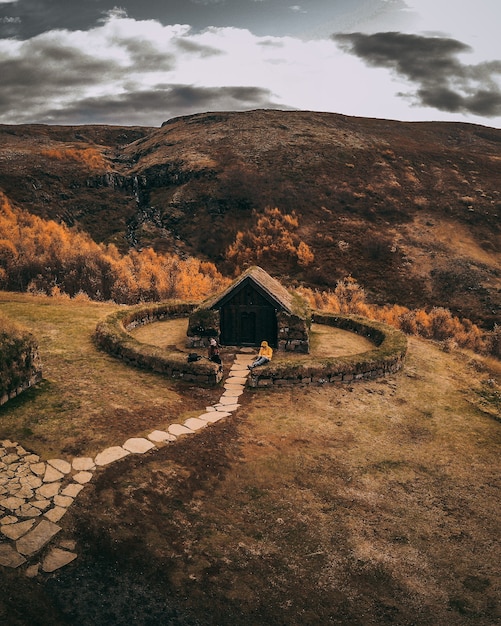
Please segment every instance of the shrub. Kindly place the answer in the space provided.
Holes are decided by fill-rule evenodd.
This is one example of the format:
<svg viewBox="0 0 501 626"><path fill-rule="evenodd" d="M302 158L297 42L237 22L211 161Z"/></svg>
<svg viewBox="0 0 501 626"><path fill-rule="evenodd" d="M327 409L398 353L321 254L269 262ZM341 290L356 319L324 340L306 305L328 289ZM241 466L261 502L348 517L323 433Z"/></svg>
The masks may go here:
<svg viewBox="0 0 501 626"><path fill-rule="evenodd" d="M334 291L314 291L308 288L303 288L299 290L308 300L312 307L320 311L330 311L337 313L361 315L373 320L379 320L397 328L410 335L416 335L429 339L448 343L449 348L454 345L464 348L468 348L480 353L489 353L499 358L501 342L501 331L498 326L490 334L482 330L470 320L453 316L449 310L442 307L433 307L429 313L422 309L410 310L405 307L397 305L376 306L368 303L364 289L359 285L355 279L350 276L338 281Z"/></svg>

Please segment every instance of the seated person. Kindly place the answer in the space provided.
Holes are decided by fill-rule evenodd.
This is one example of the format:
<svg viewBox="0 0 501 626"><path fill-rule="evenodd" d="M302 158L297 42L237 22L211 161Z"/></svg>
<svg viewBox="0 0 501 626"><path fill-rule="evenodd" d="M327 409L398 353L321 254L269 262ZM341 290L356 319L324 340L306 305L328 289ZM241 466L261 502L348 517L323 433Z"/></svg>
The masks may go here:
<svg viewBox="0 0 501 626"><path fill-rule="evenodd" d="M258 354L256 358L252 364L248 366L249 371L256 367L263 365L267 363L271 360L273 353L272 348L268 345L267 341L262 341L260 349Z"/></svg>
<svg viewBox="0 0 501 626"><path fill-rule="evenodd" d="M220 349L218 344L215 338L211 338L208 349L208 356L209 360L218 364L221 364Z"/></svg>

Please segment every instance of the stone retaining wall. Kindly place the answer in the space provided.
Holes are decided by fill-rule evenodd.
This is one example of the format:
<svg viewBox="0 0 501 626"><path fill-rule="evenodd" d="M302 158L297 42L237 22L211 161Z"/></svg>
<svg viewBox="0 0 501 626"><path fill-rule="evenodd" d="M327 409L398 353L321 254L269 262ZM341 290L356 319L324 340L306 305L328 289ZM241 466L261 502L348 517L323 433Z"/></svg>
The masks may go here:
<svg viewBox="0 0 501 626"><path fill-rule="evenodd" d="M220 382L222 375L217 364L204 360L188 363L186 353L166 350L159 347L139 342L128 332L138 326L165 319L170 319L189 316L190 312L196 307L194 303L167 303L148 305L141 305L120 310L112 314L97 325L94 337L97 344L108 353L134 366L163 374L169 377L199 384L214 385Z"/></svg>
<svg viewBox="0 0 501 626"><path fill-rule="evenodd" d="M14 398L29 388L40 382L42 378L42 366L37 344L30 333L20 337L0 336L0 406L4 404L9 400Z"/></svg>
<svg viewBox="0 0 501 626"><path fill-rule="evenodd" d="M337 327L347 331L354 332L371 340L375 345L374 349L363 353L336 358L318 359L307 358L291 361L280 357L276 358L269 364L261 368L253 370L247 384L252 387L278 387L296 385L335 383L349 383L361 380L371 380L394 373L402 367L407 348L407 340L404 334L393 327L357 316L330 315L317 312L313 314L312 321L318 324L323 324Z"/></svg>

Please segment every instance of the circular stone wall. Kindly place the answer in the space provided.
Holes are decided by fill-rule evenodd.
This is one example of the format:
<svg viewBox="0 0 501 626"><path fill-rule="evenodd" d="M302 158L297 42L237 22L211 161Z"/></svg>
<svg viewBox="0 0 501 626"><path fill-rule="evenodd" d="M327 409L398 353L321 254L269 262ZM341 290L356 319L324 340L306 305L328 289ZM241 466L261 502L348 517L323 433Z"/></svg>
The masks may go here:
<svg viewBox="0 0 501 626"><path fill-rule="evenodd" d="M361 380L375 379L396 372L402 367L407 348L407 337L400 331L388 325L357 316L329 314L315 312L311 318L314 323L328 325L359 334L372 342L374 348L362 353L338 357L315 358L310 356L293 360L278 356L264 367L253 370L248 383L250 387L270 387L302 384L345 383Z"/></svg>

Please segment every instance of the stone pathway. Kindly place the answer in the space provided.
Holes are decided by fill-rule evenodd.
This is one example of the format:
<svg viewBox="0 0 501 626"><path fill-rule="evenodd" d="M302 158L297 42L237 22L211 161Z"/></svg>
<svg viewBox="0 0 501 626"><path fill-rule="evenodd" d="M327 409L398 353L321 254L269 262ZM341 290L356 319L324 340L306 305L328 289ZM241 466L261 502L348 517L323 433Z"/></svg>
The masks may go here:
<svg viewBox="0 0 501 626"><path fill-rule="evenodd" d="M75 552L76 542L57 538L62 529L58 523L81 491L92 479L96 470L131 454L143 454L174 441L179 437L192 434L230 415L239 407L238 398L243 393L249 372L247 366L254 358L253 354L238 353L223 386L225 390L218 403L209 407L201 415L187 419L183 424L173 423L165 430L155 430L144 438L130 438L123 445L110 447L97 454L94 458L86 457L74 458L71 462L60 459L50 459L46 461L24 449L19 443L8 440L0 441L0 566L12 568L24 567L27 576L34 577L41 571L50 573L68 564L78 556Z"/></svg>

